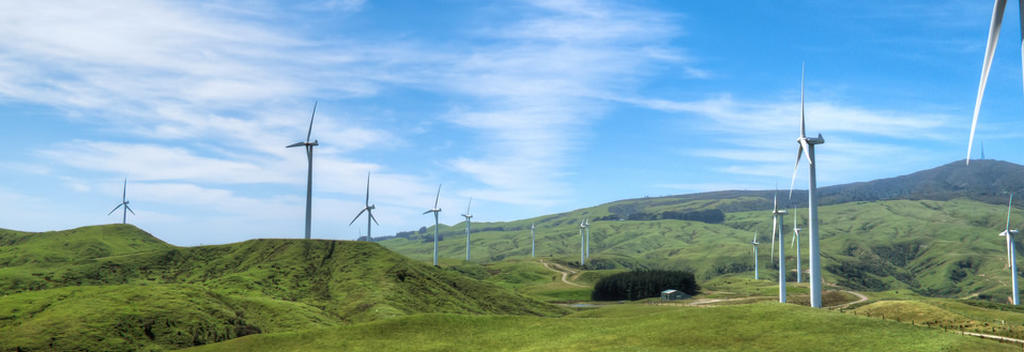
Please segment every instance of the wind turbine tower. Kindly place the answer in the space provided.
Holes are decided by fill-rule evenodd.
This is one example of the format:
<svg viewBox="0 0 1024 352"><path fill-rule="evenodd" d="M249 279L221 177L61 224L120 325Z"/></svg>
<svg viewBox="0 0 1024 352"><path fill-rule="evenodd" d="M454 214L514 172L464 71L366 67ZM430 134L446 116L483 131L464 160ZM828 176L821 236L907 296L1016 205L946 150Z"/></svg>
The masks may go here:
<svg viewBox="0 0 1024 352"><path fill-rule="evenodd" d="M752 251L754 258L754 276L755 280L759 280L758 263L758 246L759 242L757 242L757 234L756 230L753 239L751 243L753 246Z"/></svg>
<svg viewBox="0 0 1024 352"><path fill-rule="evenodd" d="M470 228L472 215L471 216L470 210L472 199L471 197L467 206L467 212L461 215L466 219L466 261L470 261L470 236L471 232Z"/></svg>
<svg viewBox="0 0 1024 352"><path fill-rule="evenodd" d="M580 266L585 265L586 259L585 239L584 234L585 225L586 219L585 219L579 224L580 230L581 245L580 260Z"/></svg>
<svg viewBox="0 0 1024 352"><path fill-rule="evenodd" d="M966 163L969 165L975 132L978 120L979 113L989 73L995 50L997 45L1002 22L1007 4L1007 0L996 0L994 6L988 37L978 91L974 110L968 146ZM1021 32L1022 38L1024 38L1024 2L1019 1L1020 6ZM1022 56L1022 63L1024 63L1024 56Z"/></svg>
<svg viewBox="0 0 1024 352"><path fill-rule="evenodd" d="M825 142L820 132L816 138L810 138L806 136L804 100L804 76L802 68L801 83L800 135L797 141L799 145L798 153L791 183L790 196L791 198L801 156L807 157L809 172L808 203L809 258L810 264L810 307L821 308L822 284L819 241L817 217L816 172L814 146Z"/></svg>
<svg viewBox="0 0 1024 352"><path fill-rule="evenodd" d="M433 248L433 265L436 266L438 265L438 242L439 220L439 214L442 210L438 207L439 201L439 194L441 189L441 185L439 185L437 193L435 200L435 204L433 208L424 212L423 214L433 213L435 220L435 226Z"/></svg>
<svg viewBox="0 0 1024 352"><path fill-rule="evenodd" d="M314 105L306 140L303 142L298 142L287 146L286 148L290 148L304 146L306 151L308 163L307 188L305 224L305 239L310 239L311 235L311 200L312 178L313 152L314 147L318 146L318 139L310 143L311 131L317 105L316 101Z"/></svg>
<svg viewBox="0 0 1024 352"><path fill-rule="evenodd" d="M366 197L365 202L365 206L353 219L350 223L350 227L365 211L368 215L367 226L367 240L372 243L371 228L371 221L379 226L380 225L375 218L372 213L376 206L369 203L370 183L370 174L368 171L367 182Z"/></svg>
<svg viewBox="0 0 1024 352"><path fill-rule="evenodd" d="M129 206L129 202L126 198L126 179L124 179L122 199L122 202L119 204L108 213L108 216L120 208L122 208L123 214L122 224L126 224L126 218L127 212L131 212L134 217L135 213Z"/></svg>
<svg viewBox="0 0 1024 352"><path fill-rule="evenodd" d="M797 218L796 213L794 207L794 232L792 241L792 245L795 245L796 255L796 282L801 284L802 280L802 276L800 244L800 235L799 233L800 229L797 225Z"/></svg>
<svg viewBox="0 0 1024 352"><path fill-rule="evenodd" d="M1011 192L1007 213L1007 222L1005 230L998 236L1006 237L1006 241L1008 260L1008 265L1011 273L1012 293L1012 301L1013 305L1018 305L1019 303L1018 283L1016 270L1015 249L1014 237L1019 231L1015 229L1011 231L1010 227L1010 218L1012 207L1012 200L1013 196Z"/></svg>
<svg viewBox="0 0 1024 352"><path fill-rule="evenodd" d="M779 277L779 303L786 303L786 276L785 263L784 240L784 236L782 230L784 221L783 219L785 214L787 214L786 210L778 208L777 195L774 198L772 214L773 216L773 238L777 236L779 241L779 254L780 260L778 265Z"/></svg>
<svg viewBox="0 0 1024 352"><path fill-rule="evenodd" d="M531 225L531 257L535 257L535 223Z"/></svg>

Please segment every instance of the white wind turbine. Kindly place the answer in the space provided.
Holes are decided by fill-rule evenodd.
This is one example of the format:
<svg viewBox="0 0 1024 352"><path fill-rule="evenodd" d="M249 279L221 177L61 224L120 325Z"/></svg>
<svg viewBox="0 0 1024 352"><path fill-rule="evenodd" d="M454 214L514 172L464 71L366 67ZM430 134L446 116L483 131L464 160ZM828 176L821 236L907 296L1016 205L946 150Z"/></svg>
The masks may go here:
<svg viewBox="0 0 1024 352"><path fill-rule="evenodd" d="M126 218L127 212L131 212L134 217L135 213L129 206L130 201L126 200L126 179L124 179L122 199L122 202L114 208L108 213L108 216L117 210L123 207L123 216L122 223L126 225Z"/></svg>
<svg viewBox="0 0 1024 352"><path fill-rule="evenodd" d="M750 242L753 246L752 251L754 259L754 276L755 280L759 280L758 265L758 246L759 242L757 242L757 233L756 230L752 242Z"/></svg>
<svg viewBox="0 0 1024 352"><path fill-rule="evenodd" d="M472 216L470 212L471 203L473 198L470 198L466 213L462 214L462 215L466 220L466 261L470 261L470 240L471 228L470 230Z"/></svg>
<svg viewBox="0 0 1024 352"><path fill-rule="evenodd" d="M350 227L365 211L368 215L367 226L367 240L372 242L371 229L371 220L379 226L380 225L375 218L372 213L376 206L369 203L370 185L370 174L368 171L367 181L367 185L365 202L365 206L353 219L350 223Z"/></svg>
<svg viewBox="0 0 1024 352"><path fill-rule="evenodd" d="M586 259L586 252L585 243L584 230L586 227L586 218L579 224L580 232L581 243L580 262L580 266L585 265Z"/></svg>
<svg viewBox="0 0 1024 352"><path fill-rule="evenodd" d="M797 141L799 145L798 153L791 183L790 194L791 198L801 156L806 156L809 166L808 211L810 278L810 307L821 308L822 280L818 236L816 184L816 171L814 146L825 142L820 133L817 138L807 138L805 130L804 97L804 77L802 68L801 83L801 106L800 115L801 119L800 130L800 135Z"/></svg>
<svg viewBox="0 0 1024 352"><path fill-rule="evenodd" d="M1010 227L1010 218L1012 207L1012 200L1013 196L1011 192L1009 203L1008 204L1006 229L998 236L1006 237L1006 241L1008 260L1008 265L1011 273L1012 293L1012 301L1013 305L1018 305L1019 303L1018 283L1017 279L1015 253L1015 245L1013 237L1019 232L1015 229L1011 231Z"/></svg>
<svg viewBox="0 0 1024 352"><path fill-rule="evenodd" d="M802 280L801 255L800 252L800 235L799 233L800 229L797 225L797 218L796 214L795 207L793 211L794 215L793 217L794 221L794 231L791 246L795 244L796 256L796 282L801 284Z"/></svg>
<svg viewBox="0 0 1024 352"><path fill-rule="evenodd" d="M435 226L433 248L433 265L436 266L438 265L438 242L439 220L439 214L442 210L438 207L439 201L439 194L441 189L441 185L439 185L433 208L424 212L423 214L433 213L435 220Z"/></svg>
<svg viewBox="0 0 1024 352"><path fill-rule="evenodd" d="M310 239L311 235L311 199L312 177L313 151L314 147L318 146L318 139L310 143L311 131L317 105L316 101L314 105L306 140L303 142L298 142L287 146L286 148L290 148L304 146L306 151L308 163L307 188L305 224L305 239Z"/></svg>
<svg viewBox="0 0 1024 352"><path fill-rule="evenodd" d="M978 91L976 99L976 104L974 109L967 153L966 163L969 165L975 132L978 120L979 112L994 54L998 41L999 34L1007 3L1007 0L996 0L994 6L986 48ZM1024 44L1024 1L1019 1L1021 25L1022 44ZM1022 47L1022 64L1024 64L1024 47Z"/></svg>
<svg viewBox="0 0 1024 352"><path fill-rule="evenodd" d="M779 245L779 252L780 260L778 265L779 279L779 303L786 303L786 280L785 259L783 227L783 221L784 215L788 213L783 209L778 209L777 199L777 195L774 197L772 214L773 216L773 227L772 231L773 245L776 237L778 237Z"/></svg>

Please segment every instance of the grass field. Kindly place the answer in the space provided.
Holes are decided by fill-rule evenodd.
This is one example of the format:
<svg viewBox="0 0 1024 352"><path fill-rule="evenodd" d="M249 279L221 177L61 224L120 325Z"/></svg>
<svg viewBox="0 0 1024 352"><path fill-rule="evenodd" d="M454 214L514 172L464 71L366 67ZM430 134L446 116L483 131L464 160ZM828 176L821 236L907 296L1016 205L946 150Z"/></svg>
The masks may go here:
<svg viewBox="0 0 1024 352"><path fill-rule="evenodd" d="M790 351L819 351L824 349L846 351L1016 351L1018 347L923 327L791 305L758 303L704 308L690 307L670 307L640 304L615 305L581 312L562 318L550 318L511 316L468 316L441 314L417 315L376 322L294 333L255 335L191 349L195 351L366 351L398 350L409 351L470 351L475 350L520 351L564 351L568 350L611 351L633 350L654 351L704 350L725 351L783 350Z"/></svg>
<svg viewBox="0 0 1024 352"><path fill-rule="evenodd" d="M412 261L374 243L341 241L253 240L234 244L183 248L170 246L129 225L112 225L46 233L32 234L6 230L0 231L0 275L0 337L0 350L57 348L67 350L164 350L220 341L248 334L293 331L370 321L422 313L562 315L569 311L505 289L496 282L509 286L537 279L510 269L491 282L474 279L452 268L437 268Z"/></svg>

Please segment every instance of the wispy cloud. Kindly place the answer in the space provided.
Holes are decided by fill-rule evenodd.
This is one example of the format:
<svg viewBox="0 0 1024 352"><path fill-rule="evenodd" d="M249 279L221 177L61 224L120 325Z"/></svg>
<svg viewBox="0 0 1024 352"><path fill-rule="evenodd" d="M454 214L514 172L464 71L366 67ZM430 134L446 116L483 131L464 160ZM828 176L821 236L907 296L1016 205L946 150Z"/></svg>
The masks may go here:
<svg viewBox="0 0 1024 352"><path fill-rule="evenodd" d="M795 162L800 111L799 96L783 101L756 102L740 101L729 95L722 95L711 99L692 101L677 101L658 99L619 99L621 101L656 110L682 114L687 121L701 121L686 126L712 132L715 147L686 149L680 152L686 155L721 161L716 171L733 175L778 178L789 177ZM827 143L819 148L818 155L826 155L819 169L825 183L841 180L848 181L851 175L877 176L873 170L887 170L895 156L908 163L920 162L933 158L932 152L918 144L922 139L937 143L949 143L955 134L951 132L953 117L945 114L924 112L883 110L820 101L806 103L807 133L812 136L822 132ZM913 146L906 142L914 140Z"/></svg>

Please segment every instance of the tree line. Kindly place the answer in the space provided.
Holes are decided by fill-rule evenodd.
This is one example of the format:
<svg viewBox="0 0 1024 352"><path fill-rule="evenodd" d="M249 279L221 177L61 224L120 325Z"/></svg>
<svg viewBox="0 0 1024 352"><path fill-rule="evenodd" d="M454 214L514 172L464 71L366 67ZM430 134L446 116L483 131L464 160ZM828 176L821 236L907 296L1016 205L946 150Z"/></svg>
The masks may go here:
<svg viewBox="0 0 1024 352"><path fill-rule="evenodd" d="M696 281L693 273L685 271L661 270L636 270L616 274L603 278L597 282L592 293L592 300L598 301L621 300L634 300L652 297L658 297L663 290L674 289L692 296L699 292L700 288Z"/></svg>

